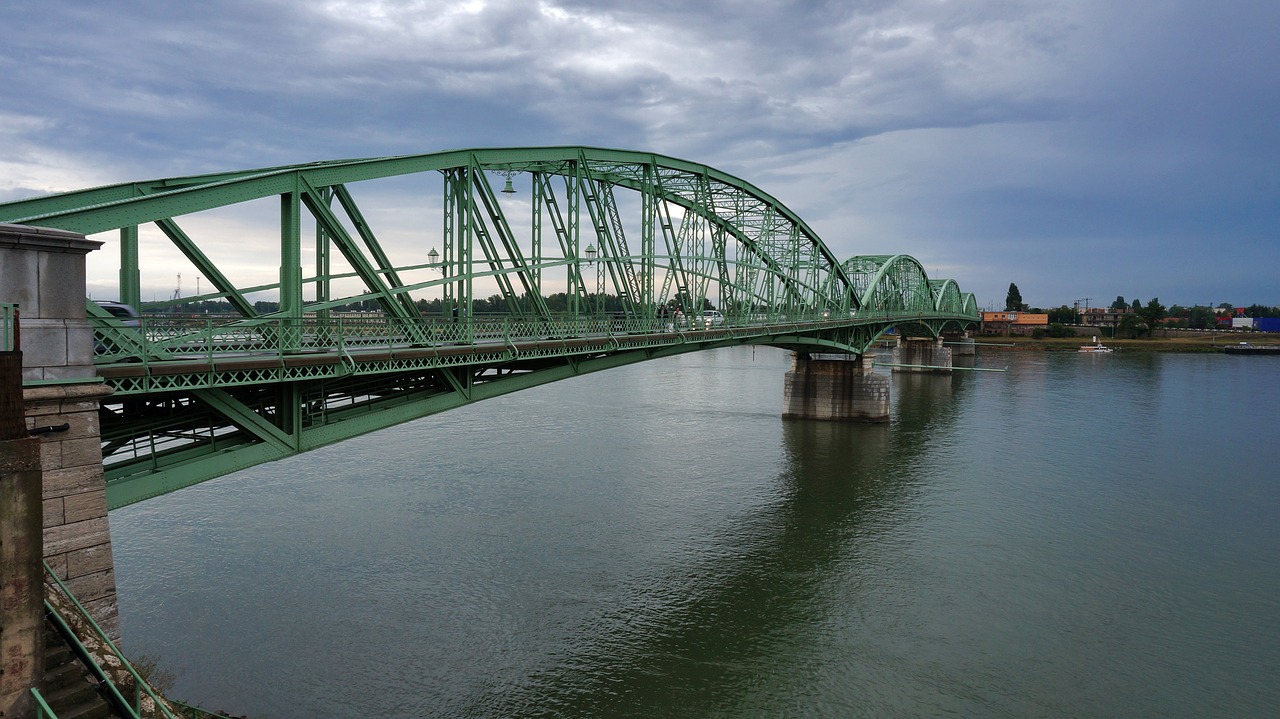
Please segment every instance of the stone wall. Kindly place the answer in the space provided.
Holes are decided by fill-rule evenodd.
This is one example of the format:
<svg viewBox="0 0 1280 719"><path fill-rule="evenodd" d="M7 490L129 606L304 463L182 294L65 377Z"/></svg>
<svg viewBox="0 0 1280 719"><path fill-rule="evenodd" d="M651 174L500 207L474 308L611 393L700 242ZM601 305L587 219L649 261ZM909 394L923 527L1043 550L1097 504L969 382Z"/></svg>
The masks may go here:
<svg viewBox="0 0 1280 719"><path fill-rule="evenodd" d="M43 477L42 496L44 559L114 641L120 638L112 551L102 462L98 415L100 400L111 393L102 383L28 388L23 393L28 429L69 425L65 431L40 433L40 458Z"/></svg>

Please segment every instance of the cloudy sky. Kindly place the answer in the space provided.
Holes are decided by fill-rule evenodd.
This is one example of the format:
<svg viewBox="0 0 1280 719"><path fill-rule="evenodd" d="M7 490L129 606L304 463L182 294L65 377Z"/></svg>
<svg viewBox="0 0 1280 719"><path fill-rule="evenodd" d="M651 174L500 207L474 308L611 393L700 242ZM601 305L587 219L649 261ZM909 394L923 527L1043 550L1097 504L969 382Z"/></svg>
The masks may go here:
<svg viewBox="0 0 1280 719"><path fill-rule="evenodd" d="M705 163L752 181L801 215L840 256L905 252L919 258L933 276L954 277L983 304L1002 304L1010 281L1030 304L1109 303L1116 295L1174 303L1280 304L1280 41L1280 4L1272 0L848 0L841 2L754 2L635 0L296 2L292 0L118 1L5 0L0 6L0 93L0 201L115 182L330 159L422 153L470 147L578 144L651 151Z"/></svg>

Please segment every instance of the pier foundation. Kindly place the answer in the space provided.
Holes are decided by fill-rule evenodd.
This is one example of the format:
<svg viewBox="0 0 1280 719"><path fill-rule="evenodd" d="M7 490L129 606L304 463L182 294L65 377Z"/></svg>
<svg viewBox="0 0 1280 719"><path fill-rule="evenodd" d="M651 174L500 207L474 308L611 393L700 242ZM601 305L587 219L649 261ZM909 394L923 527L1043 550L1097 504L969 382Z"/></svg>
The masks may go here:
<svg viewBox="0 0 1280 719"><path fill-rule="evenodd" d="M972 356L976 356L976 346L973 338L969 336L968 332L955 332L951 333L943 333L942 337L946 346L950 348L953 357Z"/></svg>
<svg viewBox="0 0 1280 719"><path fill-rule="evenodd" d="M863 422L887 422L889 418L889 377L873 372L869 355L811 354L797 352L793 356L792 368L787 372L784 384L784 418Z"/></svg>
<svg viewBox="0 0 1280 719"><path fill-rule="evenodd" d="M952 350L943 344L943 338L900 338L893 352L893 372L924 373L948 373L952 371Z"/></svg>

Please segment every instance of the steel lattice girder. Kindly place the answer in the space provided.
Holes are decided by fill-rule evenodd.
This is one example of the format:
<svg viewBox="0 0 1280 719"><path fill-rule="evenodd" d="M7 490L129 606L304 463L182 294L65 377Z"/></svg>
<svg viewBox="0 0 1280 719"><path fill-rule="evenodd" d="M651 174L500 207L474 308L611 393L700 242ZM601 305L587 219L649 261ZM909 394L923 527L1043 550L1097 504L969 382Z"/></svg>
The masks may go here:
<svg viewBox="0 0 1280 719"><path fill-rule="evenodd" d="M839 262L805 221L752 183L703 165L656 154L583 147L477 149L409 156L326 162L129 183L0 204L0 220L91 233L121 231L121 296L138 303L138 226L152 222L217 291L187 300L227 298L240 318L194 326L151 316L133 330L90 303L101 373L117 392L102 416L110 502L116 506L275 458L476 400L581 373L672 354L734 344L766 344L803 350L861 353L887 328L907 322L936 331L977 322L976 300L950 280L929 280L919 262L906 255L870 255ZM396 265L348 188L358 182L433 172L443 179L441 263ZM179 218L275 196L280 200L280 280L269 284L238 287L179 225ZM494 176L528 175L533 198L528 243L521 243L490 180ZM729 319L724 328L664 328L658 307L674 301L694 310L713 294ZM510 313L501 323L469 316L476 281L496 283ZM454 323L419 318L410 292L436 290L463 312ZM328 311L356 300L376 300L384 317L363 328L331 323ZM543 301L545 270L564 270L569 314L556 317ZM307 214L315 223L317 268L312 278L302 273L302 223ZM601 313L600 288L611 289L623 300L624 324L616 326ZM258 317L248 297L264 290L280 293L280 311ZM363 291L334 298L331 284L349 278L360 280ZM408 272L438 266L440 279L405 281ZM347 261L350 272L330 272L330 248ZM544 251L543 227L552 231L559 254ZM639 224L639 255L626 235ZM316 284L312 301L304 301L303 286Z"/></svg>

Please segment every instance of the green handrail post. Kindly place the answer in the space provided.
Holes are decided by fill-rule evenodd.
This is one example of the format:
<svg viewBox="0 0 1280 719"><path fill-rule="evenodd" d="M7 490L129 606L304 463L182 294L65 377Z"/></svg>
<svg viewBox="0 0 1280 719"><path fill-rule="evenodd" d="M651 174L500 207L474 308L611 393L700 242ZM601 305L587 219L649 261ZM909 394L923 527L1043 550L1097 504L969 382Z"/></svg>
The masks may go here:
<svg viewBox="0 0 1280 719"><path fill-rule="evenodd" d="M49 706L36 686L29 689L36 705L36 715L37 719L57 719L57 716Z"/></svg>
<svg viewBox="0 0 1280 719"><path fill-rule="evenodd" d="M152 699L160 715L168 719L180 719L166 708L165 703L144 680L115 644L102 629L47 563L43 563L47 576L51 577L61 592L72 604L81 619L86 622L99 641L103 642L114 655L121 661L121 665L133 679L135 688L133 705L126 701L115 684L102 668L94 663L90 667L117 700L122 708L130 710L130 719L141 719L141 709L143 692ZM79 654L84 657L90 657L87 649L46 598L45 605L51 617L63 628L68 639L72 640Z"/></svg>

